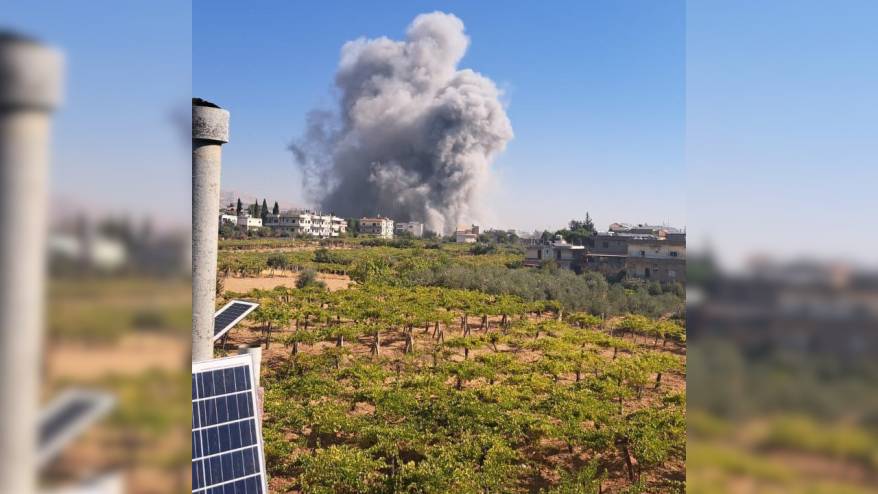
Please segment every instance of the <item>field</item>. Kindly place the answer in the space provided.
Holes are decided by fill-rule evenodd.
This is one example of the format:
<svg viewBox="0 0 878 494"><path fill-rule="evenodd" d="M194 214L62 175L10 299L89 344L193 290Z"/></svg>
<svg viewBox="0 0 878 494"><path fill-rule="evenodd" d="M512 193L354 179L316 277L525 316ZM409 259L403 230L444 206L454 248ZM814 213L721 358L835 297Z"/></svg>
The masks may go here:
<svg viewBox="0 0 878 494"><path fill-rule="evenodd" d="M597 274L577 275L550 267L539 270L521 267L522 251L511 245L464 246L455 244L338 242L333 245L284 244L276 238L247 245L242 241L221 243L219 266L226 283L259 276L263 288L238 294L226 288L218 303L240 296L258 300L262 306L231 334L231 344L265 342L262 381L265 391L264 431L271 492L332 493L498 493L683 492L685 488L685 332L680 316L683 306L680 287L609 284ZM329 291L312 270L353 279L351 288ZM288 285L286 276L270 277L273 273L300 272L298 288Z"/></svg>
<svg viewBox="0 0 878 494"><path fill-rule="evenodd" d="M79 437L42 476L47 485L65 484L96 472L119 471L123 474L127 493L188 492L189 480L188 406L190 361L189 333L191 326L191 285L188 280L123 277L59 277L51 280L48 301L48 321L43 395L46 401L69 388L99 389L111 392L116 399L116 406L111 414Z"/></svg>

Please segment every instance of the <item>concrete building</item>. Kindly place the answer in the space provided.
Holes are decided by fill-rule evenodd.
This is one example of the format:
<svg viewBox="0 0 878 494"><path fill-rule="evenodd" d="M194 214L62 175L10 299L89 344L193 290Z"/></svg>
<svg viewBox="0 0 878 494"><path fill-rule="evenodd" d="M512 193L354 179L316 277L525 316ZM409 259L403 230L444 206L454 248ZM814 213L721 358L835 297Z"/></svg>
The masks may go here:
<svg viewBox="0 0 878 494"><path fill-rule="evenodd" d="M628 256L628 243L629 237L625 234L618 234L611 231L606 232L599 232L593 237L587 250L584 268L593 271L599 272L610 278L624 276L626 260Z"/></svg>
<svg viewBox="0 0 878 494"><path fill-rule="evenodd" d="M591 239L584 265L585 269L600 272L609 277L631 277L666 283L679 281L685 283L685 233L673 227L640 224L634 225L615 223L610 226L607 232L600 232Z"/></svg>
<svg viewBox="0 0 878 494"><path fill-rule="evenodd" d="M360 234L377 236L381 238L393 238L394 230L394 220L384 217L379 216L377 217L364 217L360 219L358 229Z"/></svg>
<svg viewBox="0 0 878 494"><path fill-rule="evenodd" d="M257 230L263 227L262 219L258 217L254 217L244 211L241 215L237 216L236 224L239 228L249 230Z"/></svg>
<svg viewBox="0 0 878 494"><path fill-rule="evenodd" d="M455 234L455 242L460 243L475 243L478 241L479 233L479 228L477 225L473 225L469 228L463 227L464 228L459 227Z"/></svg>
<svg viewBox="0 0 878 494"><path fill-rule="evenodd" d="M265 226L274 230L299 235L305 235L323 238L337 237L347 232L347 222L342 218L336 216L305 211L289 211L278 214L270 214L266 216Z"/></svg>
<svg viewBox="0 0 878 494"><path fill-rule="evenodd" d="M563 268L580 272L585 270L596 271L612 279L637 278L664 283L680 282L685 283L686 279L685 264L685 233L673 227L645 225L630 225L614 223L607 232L601 232L590 238L587 246L574 246L567 244L558 238L551 242L527 246L524 265L534 267L541 266L546 260L553 259Z"/></svg>
<svg viewBox="0 0 878 494"><path fill-rule="evenodd" d="M395 223L394 228L394 233L398 235L401 234L408 233L417 238L422 237L424 232L424 223L416 222L401 222Z"/></svg>
<svg viewBox="0 0 878 494"><path fill-rule="evenodd" d="M221 212L219 219L220 227L224 224L229 224L233 226L237 226L238 216L234 214L230 214L226 212Z"/></svg>
<svg viewBox="0 0 878 494"><path fill-rule="evenodd" d="M550 242L527 247L524 265L532 267L538 267L549 261L555 261L561 268L571 270L577 272L581 272L585 250L584 246L568 244L560 235Z"/></svg>
<svg viewBox="0 0 878 494"><path fill-rule="evenodd" d="M662 282L685 282L685 234L674 234L663 237L649 236L638 236L630 239L628 243L628 252L625 269L627 276Z"/></svg>

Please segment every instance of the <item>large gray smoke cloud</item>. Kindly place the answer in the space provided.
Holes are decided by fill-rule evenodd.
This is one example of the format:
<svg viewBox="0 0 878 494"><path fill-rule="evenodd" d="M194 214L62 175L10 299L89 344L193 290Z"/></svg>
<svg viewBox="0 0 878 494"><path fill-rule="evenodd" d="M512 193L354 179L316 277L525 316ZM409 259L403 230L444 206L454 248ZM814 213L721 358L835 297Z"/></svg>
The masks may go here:
<svg viewBox="0 0 878 494"><path fill-rule="evenodd" d="M512 129L500 99L500 92L491 80L469 69L458 70L457 65L469 45L462 21L454 15L436 12L417 16L408 28L405 42L385 38L352 40L343 46L335 81L340 93L338 113L315 111L308 114L306 133L291 146L296 161L302 168L306 193L326 211L346 216L381 214L402 221L422 221L433 231L448 233L459 224L479 220L476 197L490 175L490 163L512 137Z"/></svg>

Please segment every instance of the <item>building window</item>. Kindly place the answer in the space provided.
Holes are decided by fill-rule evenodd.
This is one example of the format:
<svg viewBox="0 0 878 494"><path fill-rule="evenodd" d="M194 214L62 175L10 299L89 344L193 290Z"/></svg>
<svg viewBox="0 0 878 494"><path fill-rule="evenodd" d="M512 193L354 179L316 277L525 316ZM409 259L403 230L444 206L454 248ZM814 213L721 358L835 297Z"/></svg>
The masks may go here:
<svg viewBox="0 0 878 494"><path fill-rule="evenodd" d="M604 249L609 248L609 243L607 242L602 242L602 245Z"/></svg>
<svg viewBox="0 0 878 494"><path fill-rule="evenodd" d="M678 252L676 251L671 251L670 254L671 257L676 257L678 256Z"/></svg>
<svg viewBox="0 0 878 494"><path fill-rule="evenodd" d="M675 278L676 276L676 272L673 270L668 270L668 276L671 278Z"/></svg>
<svg viewBox="0 0 878 494"><path fill-rule="evenodd" d="M642 251L641 249L640 254L641 257L645 257L646 252L643 249Z"/></svg>

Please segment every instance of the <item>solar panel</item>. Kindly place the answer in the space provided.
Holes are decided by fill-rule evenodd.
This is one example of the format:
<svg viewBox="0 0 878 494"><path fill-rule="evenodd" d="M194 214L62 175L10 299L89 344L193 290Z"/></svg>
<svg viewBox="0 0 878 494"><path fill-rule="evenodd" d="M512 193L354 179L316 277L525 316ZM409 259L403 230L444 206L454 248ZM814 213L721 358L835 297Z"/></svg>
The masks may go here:
<svg viewBox="0 0 878 494"><path fill-rule="evenodd" d="M62 451L64 447L95 422L111 410L116 402L113 396L103 392L72 389L64 392L51 402L40 414L38 433L38 464L43 467Z"/></svg>
<svg viewBox="0 0 878 494"><path fill-rule="evenodd" d="M238 300L232 300L227 304L215 313L214 322L214 333L213 340L215 341L221 337L251 312L257 308L259 304L255 303Z"/></svg>
<svg viewBox="0 0 878 494"><path fill-rule="evenodd" d="M192 376L192 492L207 494L260 494L267 493L262 437L256 411L257 407L252 361L250 355L238 355L230 357L193 363Z"/></svg>

